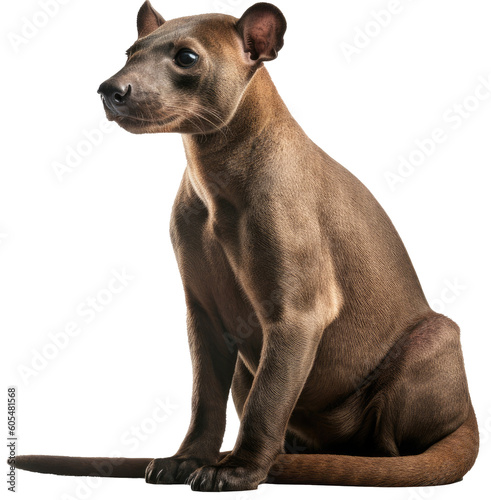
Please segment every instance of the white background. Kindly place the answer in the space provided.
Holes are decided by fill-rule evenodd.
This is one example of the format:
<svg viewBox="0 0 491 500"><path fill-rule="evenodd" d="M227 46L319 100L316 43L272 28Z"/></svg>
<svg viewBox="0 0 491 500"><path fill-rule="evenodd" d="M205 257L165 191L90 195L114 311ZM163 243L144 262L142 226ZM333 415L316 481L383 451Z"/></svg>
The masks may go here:
<svg viewBox="0 0 491 500"><path fill-rule="evenodd" d="M100 145L88 146L83 133L99 127L105 116L96 89L125 63L124 52L136 38L136 16L141 0L65 0L42 27L26 28L28 22L44 23L38 0L4 2L2 9L2 121L0 200L0 297L4 402L8 385L18 386L18 454L166 456L174 454L187 429L190 411L191 369L187 347L183 293L168 234L170 210L185 164L181 138L176 135L134 136L120 129L98 134ZM468 377L483 442L478 462L462 483L440 488L378 490L357 488L262 485L256 492L220 494L222 498L337 498L459 499L470 493L475 498L487 498L491 447L489 256L491 92L479 87L479 79L491 83L491 6L488 0L401 0L399 11L381 26L373 23L373 14L394 5L387 0L331 0L327 2L276 0L290 23L279 59L268 65L279 91L301 125L316 142L363 181L387 210L404 240L430 302L460 324ZM187 486L150 486L142 480L84 480L19 472L18 499L186 498L197 497ZM253 2L245 0L155 2L154 6L167 18L217 11L239 15ZM397 170L401 156L418 158L415 141L429 138L435 129L442 129L446 139L411 172L392 191L385 176ZM65 163L69 148L81 148L85 156L72 171L57 177L53 165ZM56 353L49 335L62 332L73 321L81 331ZM114 271L124 271L133 278L119 294L104 293ZM94 317L80 314L88 297L98 295L111 302ZM239 423L231 405L223 450L232 448ZM464 103L473 110L459 123L455 107ZM342 48L357 42L357 52L349 61ZM363 40L359 31L368 29L371 38ZM166 410L155 413L160 399ZM34 371L27 376L19 373L28 367ZM480 100L471 97L480 89Z"/></svg>

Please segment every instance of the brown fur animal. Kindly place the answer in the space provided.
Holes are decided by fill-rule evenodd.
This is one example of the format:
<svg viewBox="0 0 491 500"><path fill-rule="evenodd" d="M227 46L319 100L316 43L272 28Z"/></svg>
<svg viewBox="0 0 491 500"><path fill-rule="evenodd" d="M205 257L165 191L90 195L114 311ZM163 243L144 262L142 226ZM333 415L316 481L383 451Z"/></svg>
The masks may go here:
<svg viewBox="0 0 491 500"><path fill-rule="evenodd" d="M99 87L108 118L132 133L181 132L188 162L172 212L171 237L183 282L188 310L188 334L194 374L191 426L180 448L173 457L157 459L92 459L30 456L17 458L18 468L63 474L145 477L149 483L189 483L194 490L210 491L254 489L262 482L384 486L438 485L458 481L472 467L478 452L478 430L468 391L457 324L430 309L403 244L384 210L358 180L311 141L295 121L278 94L263 63L276 57L283 44L286 22L280 10L267 3L255 4L239 20L227 15L204 15L166 21L145 1L138 15L138 39L130 49L125 67ZM230 453L219 453L225 428L226 404L230 388L241 423L235 447Z"/></svg>

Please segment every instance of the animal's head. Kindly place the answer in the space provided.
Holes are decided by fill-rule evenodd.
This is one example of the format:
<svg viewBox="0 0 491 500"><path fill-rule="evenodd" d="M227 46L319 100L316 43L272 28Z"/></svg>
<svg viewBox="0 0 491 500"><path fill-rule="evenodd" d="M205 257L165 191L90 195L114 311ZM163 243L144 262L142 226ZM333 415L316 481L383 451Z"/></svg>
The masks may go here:
<svg viewBox="0 0 491 500"><path fill-rule="evenodd" d="M138 39L127 51L128 58L124 67L112 77L102 83L99 89L108 119L114 120L123 128L133 133L175 132L192 134L212 132L223 126L231 119L250 80L263 62L275 59L283 44L283 38L286 28L286 21L279 8L267 3L259 3L248 9L239 20L229 15L211 14L186 17L167 21L146 1L139 10L137 18Z"/></svg>

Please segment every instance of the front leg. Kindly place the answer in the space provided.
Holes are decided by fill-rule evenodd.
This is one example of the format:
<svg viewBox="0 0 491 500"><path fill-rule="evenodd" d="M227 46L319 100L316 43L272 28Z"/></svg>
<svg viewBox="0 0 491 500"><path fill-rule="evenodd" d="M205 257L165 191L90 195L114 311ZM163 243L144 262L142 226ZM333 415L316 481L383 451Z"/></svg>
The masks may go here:
<svg viewBox="0 0 491 500"><path fill-rule="evenodd" d="M192 416L187 434L177 453L172 457L153 460L146 469L146 482L156 484L185 483L191 473L203 465L212 464L217 462L225 428L226 410L227 402L237 354L230 352L225 343L223 334L219 331L219 327L205 311L188 298L188 334L193 370Z"/></svg>
<svg viewBox="0 0 491 500"><path fill-rule="evenodd" d="M266 480L268 472L278 454L282 452L285 433L289 418L310 372L323 329L320 323L315 321L315 316L303 317L302 316L268 325L264 330L264 342L260 362L250 394L244 407L239 435L233 451L216 465L206 466L199 469L190 476L188 481L193 490L210 491L245 490L253 489Z"/></svg>

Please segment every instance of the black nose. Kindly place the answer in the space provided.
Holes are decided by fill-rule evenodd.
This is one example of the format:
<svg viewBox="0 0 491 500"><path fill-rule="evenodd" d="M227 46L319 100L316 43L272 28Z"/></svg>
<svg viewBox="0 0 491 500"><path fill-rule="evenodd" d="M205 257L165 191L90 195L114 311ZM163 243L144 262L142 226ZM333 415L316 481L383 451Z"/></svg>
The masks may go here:
<svg viewBox="0 0 491 500"><path fill-rule="evenodd" d="M98 90L98 92L103 98L108 106L116 110L120 107L126 104L131 92L131 84L122 84L121 82L115 81L110 79L101 84Z"/></svg>

